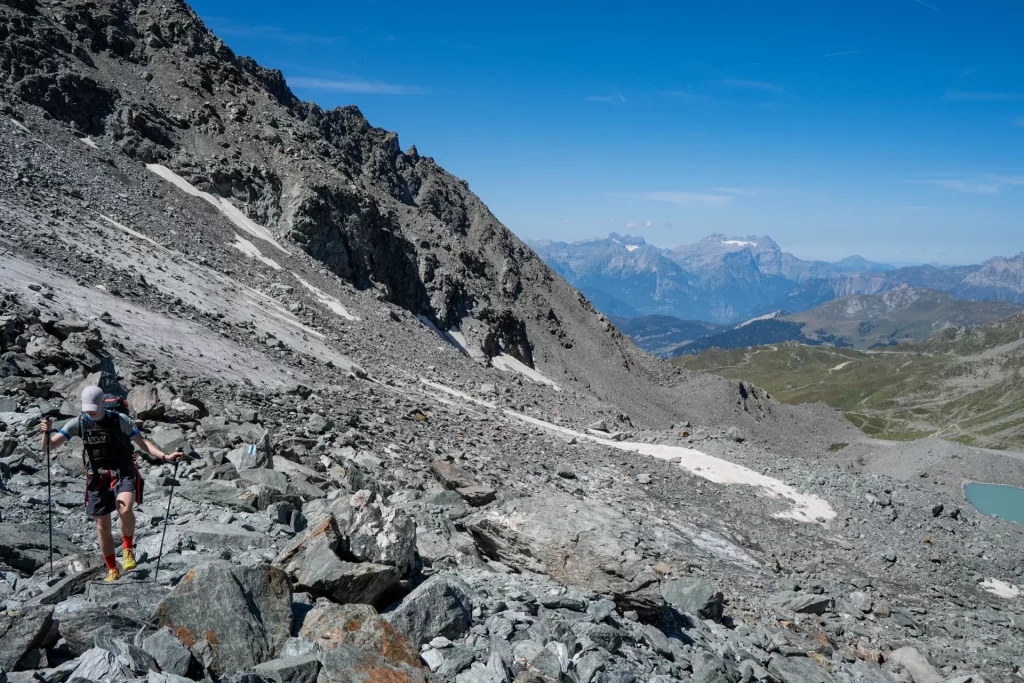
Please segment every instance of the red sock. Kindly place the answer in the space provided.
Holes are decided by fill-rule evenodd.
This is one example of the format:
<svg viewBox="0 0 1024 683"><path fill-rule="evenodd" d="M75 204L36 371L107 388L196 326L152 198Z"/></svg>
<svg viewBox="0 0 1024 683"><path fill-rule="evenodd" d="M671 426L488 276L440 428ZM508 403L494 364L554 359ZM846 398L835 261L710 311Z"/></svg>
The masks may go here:
<svg viewBox="0 0 1024 683"><path fill-rule="evenodd" d="M133 549L133 536L123 535L123 548L128 549Z"/></svg>
<svg viewBox="0 0 1024 683"><path fill-rule="evenodd" d="M115 555L110 555L103 558L106 565L109 570L116 570L118 568Z"/></svg>

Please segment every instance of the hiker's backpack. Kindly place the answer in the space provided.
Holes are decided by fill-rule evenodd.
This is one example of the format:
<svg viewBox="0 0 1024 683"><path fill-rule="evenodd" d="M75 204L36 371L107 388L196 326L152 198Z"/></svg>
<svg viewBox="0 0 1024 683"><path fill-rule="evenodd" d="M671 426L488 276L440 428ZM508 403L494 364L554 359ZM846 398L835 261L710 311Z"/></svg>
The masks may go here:
<svg viewBox="0 0 1024 683"><path fill-rule="evenodd" d="M121 431L117 415L129 415L129 407L126 398L112 394L105 394L102 403L103 409L115 417L113 428L108 424L105 429L94 423L93 427L88 427L83 416L79 416L79 433L82 437L85 444L83 451L83 466L88 470L89 460L98 460L101 465L106 461L113 462L133 457L134 448L130 438ZM100 438L99 432L103 433L103 443L116 452L106 459L98 459L93 457L90 447L90 440L87 436L90 432Z"/></svg>

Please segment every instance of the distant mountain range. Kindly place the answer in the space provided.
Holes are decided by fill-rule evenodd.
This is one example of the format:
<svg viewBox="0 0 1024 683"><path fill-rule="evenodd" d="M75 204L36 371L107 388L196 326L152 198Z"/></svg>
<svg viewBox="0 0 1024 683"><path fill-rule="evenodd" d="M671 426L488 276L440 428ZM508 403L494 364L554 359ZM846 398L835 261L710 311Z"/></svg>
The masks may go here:
<svg viewBox="0 0 1024 683"><path fill-rule="evenodd" d="M953 298L949 293L923 288L916 289L902 285L895 289L876 295L854 295L833 300L801 313L789 315L779 311L689 340L667 353L660 351L665 356L696 355L712 347L724 350L796 341L806 345L826 344L863 350L922 342L951 327L967 327L993 323L1024 311L1024 305L1006 301L971 301ZM645 332L632 321L631 329L644 336Z"/></svg>
<svg viewBox="0 0 1024 683"><path fill-rule="evenodd" d="M631 318L653 315L666 315L685 320L706 320L722 324L734 323L778 310L798 313L843 296L882 293L904 285L947 292L959 299L1012 301L1024 304L1024 252L1012 258L995 257L981 264L943 268L929 265L898 268L853 256L835 262L807 261L783 251L771 237L729 237L716 233L694 244L665 249L654 247L640 237L611 233L608 237L568 243L547 240L531 242L530 246L552 267L587 296L597 308L612 317Z"/></svg>

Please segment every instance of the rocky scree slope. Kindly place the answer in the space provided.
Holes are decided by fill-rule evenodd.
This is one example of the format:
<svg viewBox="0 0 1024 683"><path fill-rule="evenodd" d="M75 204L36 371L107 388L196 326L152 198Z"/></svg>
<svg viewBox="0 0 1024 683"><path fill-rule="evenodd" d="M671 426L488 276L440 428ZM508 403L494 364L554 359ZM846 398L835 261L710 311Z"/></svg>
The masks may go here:
<svg viewBox="0 0 1024 683"><path fill-rule="evenodd" d="M963 511L954 472L940 482L909 471L875 477L828 455L828 445L859 438L831 409L787 409L748 385L672 371L623 343L619 370L620 336L553 274L550 288L576 296L552 311L579 333L568 350L551 331L531 339L535 368L496 356L488 366L473 359L472 322L440 333L384 288L342 276L241 197L227 198L191 175L160 153L151 137L122 148L115 132L73 124L46 109L75 94L71 72L117 88L118 97L170 107L189 90L164 73L208 63L219 92L238 94L244 82L277 103L285 96L272 75L224 51L182 4L7 3L4 46L69 46L40 105L5 89L0 154L12 170L0 186L2 301L0 559L3 563L0 664L9 680L227 680L406 680L725 681L938 680L968 675L1010 680L1021 645L1019 602L1010 594L1020 575L1020 528ZM45 567L46 469L35 444L42 411L71 416L84 381L129 393L137 420L163 448L184 447L196 455L174 481L169 466L143 467L151 491L138 516L141 567L113 587L98 583L93 528L81 513L80 460L74 447L55 454L57 576ZM192 154L217 162L246 144L211 125L207 134L187 133ZM175 482L175 511L159 586L151 582L163 506ZM313 167L313 152L297 145L275 162L291 170ZM370 202L384 196L360 174L350 180ZM120 34L134 41L128 56L108 50ZM855 443L865 463L885 444ZM139 70L168 81L149 91Z"/></svg>
<svg viewBox="0 0 1024 683"><path fill-rule="evenodd" d="M865 474L864 465L888 456L870 441L857 445L858 459L781 456L735 429L634 430L608 419L574 430L501 407L492 392L515 393L517 382L498 379L470 395L435 380L372 379L353 366L320 364L315 383L258 384L148 349L135 307L103 291L94 295L117 313L75 319L83 306L72 283L56 278L0 294L0 635L0 670L8 680L185 681L561 681L871 681L1012 680L1024 638L1019 598L1024 528L960 509L956 473L924 482L912 467L893 476ZM46 545L46 465L35 443L42 412L74 415L76 394L87 382L127 394L136 420L163 449L183 448L191 456L174 479L170 465L141 463L149 493L136 515L139 567L116 584L104 584L91 521L81 514L80 444L54 453L55 574L49 574ZM726 483L716 470L725 463L768 474L828 502L819 519L797 522L785 515L792 502L753 485ZM306 378L308 354L224 333L221 343L258 359L264 377ZM167 497L173 488L175 502L158 584L153 573ZM677 463L692 447L713 456L690 476ZM168 348L203 332L187 314L177 320L187 334L162 337ZM630 450L668 448L675 457L645 458Z"/></svg>

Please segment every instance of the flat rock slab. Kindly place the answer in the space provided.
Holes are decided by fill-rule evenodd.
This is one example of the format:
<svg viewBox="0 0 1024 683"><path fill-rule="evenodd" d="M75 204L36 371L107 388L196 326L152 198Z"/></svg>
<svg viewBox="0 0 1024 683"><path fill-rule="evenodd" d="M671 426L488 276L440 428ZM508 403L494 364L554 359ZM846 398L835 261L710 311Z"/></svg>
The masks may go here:
<svg viewBox="0 0 1024 683"><path fill-rule="evenodd" d="M320 664L317 654L310 654L277 659L258 665L253 671L264 680L276 683L316 683L320 669Z"/></svg>
<svg viewBox="0 0 1024 683"><path fill-rule="evenodd" d="M698 617L718 621L722 619L724 598L723 594L715 589L708 581L693 577L685 577L667 580L661 584L661 592L667 603L679 612L698 616Z"/></svg>
<svg viewBox="0 0 1024 683"><path fill-rule="evenodd" d="M824 614L832 601L828 596L790 591L783 591L770 597L767 602L768 606L785 611L812 614Z"/></svg>
<svg viewBox="0 0 1024 683"><path fill-rule="evenodd" d="M186 482L175 489L175 495L196 503L209 503L240 512L255 512L256 508L245 496L246 491L231 483L216 480L214 481Z"/></svg>
<svg viewBox="0 0 1024 683"><path fill-rule="evenodd" d="M0 671L14 670L24 655L34 647L38 647L52 627L53 606L43 606L29 607L14 613L7 611L0 614Z"/></svg>
<svg viewBox="0 0 1024 683"><path fill-rule="evenodd" d="M482 553L517 570L548 574L566 585L580 587L613 597L621 608L653 612L663 608L664 601L658 590L658 578L647 567L648 561L636 550L641 531L622 514L608 505L592 500L580 500L568 494L556 491L546 491L541 495L518 499L476 513L465 520Z"/></svg>
<svg viewBox="0 0 1024 683"><path fill-rule="evenodd" d="M0 561L16 569L31 573L46 565L49 560L49 528L43 524L16 524L2 521L0 525ZM69 537L55 529L53 536L55 557L73 555L80 549L73 543Z"/></svg>
<svg viewBox="0 0 1024 683"><path fill-rule="evenodd" d="M244 567L215 564L205 564L190 570L158 606L154 614L157 627L168 627L186 647L191 647L205 639L212 651L209 668L221 674L247 670L278 655L292 633L292 591L287 576L280 569L266 565L255 567Z"/></svg>

